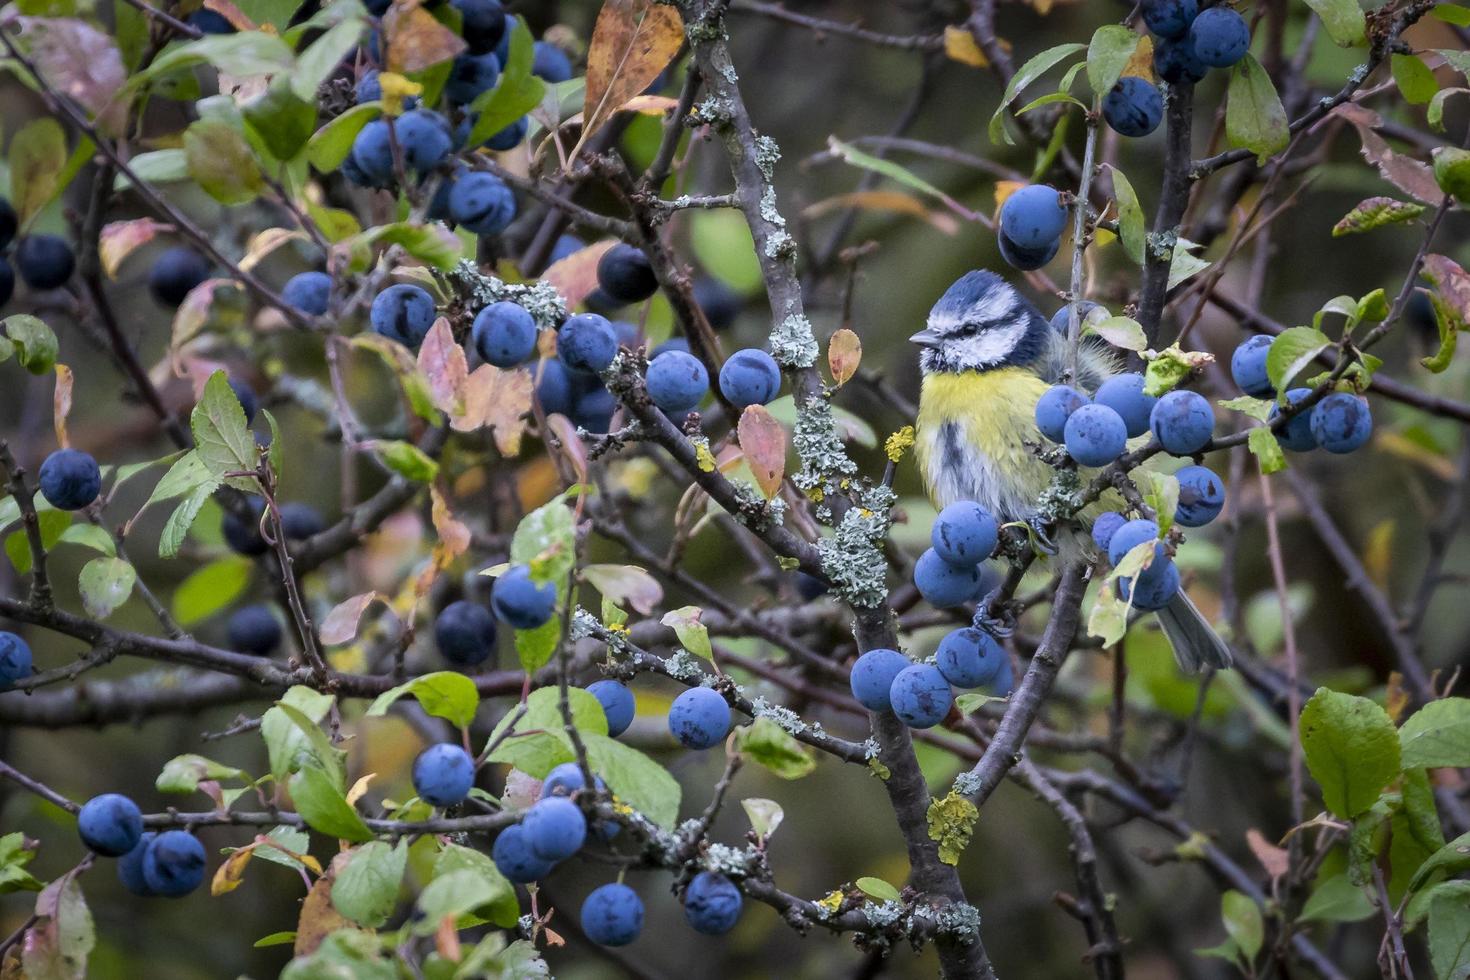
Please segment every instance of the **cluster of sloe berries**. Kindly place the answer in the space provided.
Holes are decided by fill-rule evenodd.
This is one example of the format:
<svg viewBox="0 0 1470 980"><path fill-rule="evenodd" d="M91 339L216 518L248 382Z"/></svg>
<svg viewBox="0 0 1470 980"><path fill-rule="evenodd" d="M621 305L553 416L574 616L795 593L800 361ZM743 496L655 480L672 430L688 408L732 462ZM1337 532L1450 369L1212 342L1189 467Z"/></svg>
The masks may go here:
<svg viewBox="0 0 1470 980"><path fill-rule="evenodd" d="M1280 445L1292 452L1305 452L1319 448L1335 454L1350 453L1365 445L1372 436L1372 417L1366 397L1346 392L1333 392L1322 399L1308 411L1298 412L1276 431ZM1273 339L1265 335L1255 335L1243 342L1234 352L1231 359L1232 378L1245 394L1260 398L1275 398L1277 393L1267 374L1266 361ZM1287 390L1285 397L1288 404L1296 404L1311 394L1311 389L1300 387ZM1273 407L1271 418L1275 419L1279 413L1279 407Z"/></svg>
<svg viewBox="0 0 1470 980"><path fill-rule="evenodd" d="M47 234L28 234L16 241L16 235L19 228L18 217L8 198L0 197L0 307L7 303L14 291L15 278L17 273L30 289L38 291L57 289L66 283L74 271L75 257L70 245L63 237Z"/></svg>
<svg viewBox="0 0 1470 980"><path fill-rule="evenodd" d="M1157 76L1173 85L1192 84L1203 79L1211 67L1228 68L1239 62L1246 54L1250 44L1250 31L1243 18L1226 6L1215 6L1199 12L1197 0L1144 0L1142 12L1145 23L1155 38L1153 62ZM1102 100L1102 114L1109 126L1121 135L1136 138L1149 135L1157 128L1163 117L1163 99L1158 87L1145 78L1130 75L1120 78Z"/></svg>
<svg viewBox="0 0 1470 980"><path fill-rule="evenodd" d="M95 854L119 859L117 867L119 880L130 893L144 897L182 897L195 890L203 881L207 865L205 849L198 839L184 830L170 830L159 833L145 833L141 811L132 800L122 794L108 793L90 799L78 812L78 832L83 843Z"/></svg>
<svg viewBox="0 0 1470 980"><path fill-rule="evenodd" d="M1047 439L1064 445L1069 455L1083 466L1101 467L1115 460L1127 449L1127 440L1151 431L1165 451L1180 458L1196 455L1208 445L1213 435L1214 415L1208 400L1196 392L1178 389L1157 398L1146 393L1144 375L1128 371L1107 378L1092 397L1066 384L1053 385L1039 398L1035 411L1036 426Z"/></svg>
<svg viewBox="0 0 1470 980"><path fill-rule="evenodd" d="M1057 254L1068 213L1058 191L1046 185L1027 185L1011 193L1002 204L997 234L1000 254L1009 265L1021 271L1032 271L1046 265Z"/></svg>
<svg viewBox="0 0 1470 980"><path fill-rule="evenodd" d="M914 584L926 601L938 608L954 607L983 597L993 583L989 567L985 563L997 546L999 534L998 522L987 509L973 501L960 501L950 505L940 512L931 529L931 546L918 558L913 571Z"/></svg>
<svg viewBox="0 0 1470 980"><path fill-rule="evenodd" d="M915 663L899 651L883 648L869 650L858 658L851 671L850 684L853 695L865 707L874 712L890 711L911 728L928 729L942 722L949 713L954 701L953 688L987 688L1000 696L1008 695L1015 684L1010 660L995 638L981 628L965 627L948 633L939 644L934 663Z"/></svg>

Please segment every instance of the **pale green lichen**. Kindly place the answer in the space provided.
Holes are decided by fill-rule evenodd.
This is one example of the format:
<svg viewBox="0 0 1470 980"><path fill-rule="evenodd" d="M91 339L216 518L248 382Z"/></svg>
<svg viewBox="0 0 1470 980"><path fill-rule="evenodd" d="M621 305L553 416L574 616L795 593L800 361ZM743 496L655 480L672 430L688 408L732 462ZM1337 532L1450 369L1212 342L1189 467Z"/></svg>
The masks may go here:
<svg viewBox="0 0 1470 980"><path fill-rule="evenodd" d="M496 302L505 301L513 302L527 310L541 329L556 329L570 313L567 304L550 283L543 280L522 284L506 283L498 278L481 273L473 261L465 259L444 275L445 279L471 310L479 310Z"/></svg>
<svg viewBox="0 0 1470 980"><path fill-rule="evenodd" d="M818 399L803 406L798 412L793 433L793 445L802 464L802 470L792 478L798 487L808 492L821 487L824 495L836 489L833 484L858 472L857 465L848 455L839 435L830 405L825 399Z"/></svg>
<svg viewBox="0 0 1470 980"><path fill-rule="evenodd" d="M768 258L779 261L795 259L797 251L796 241L783 230L773 233L768 237L765 248L765 253Z"/></svg>
<svg viewBox="0 0 1470 980"><path fill-rule="evenodd" d="M733 106L728 100L713 96L708 96L694 107L690 114L690 122L697 124L707 124L719 127L730 124L734 118L734 111Z"/></svg>
<svg viewBox="0 0 1470 980"><path fill-rule="evenodd" d="M743 878L749 876L752 857L747 851L719 843L711 843L703 855L702 864L709 870L735 878Z"/></svg>
<svg viewBox="0 0 1470 980"><path fill-rule="evenodd" d="M963 945L969 946L978 940L981 921L980 913L974 906L967 903L953 902L940 908L935 917L937 928L941 934L953 937Z"/></svg>
<svg viewBox="0 0 1470 980"><path fill-rule="evenodd" d="M775 163L781 158L781 150L775 140L768 136L762 135L757 135L754 142L756 150L755 161L758 167L768 182L773 179Z"/></svg>
<svg viewBox="0 0 1470 980"><path fill-rule="evenodd" d="M872 608L883 602L887 595L886 579L887 565L880 543L887 535L889 518L886 511L881 513L855 507L848 510L831 537L823 538L818 544L823 570L838 595L855 608Z"/></svg>
<svg viewBox="0 0 1470 980"><path fill-rule="evenodd" d="M819 352L819 347L810 321L802 314L791 314L779 323L771 333L769 340L772 357L783 367L795 369L809 368L815 365Z"/></svg>
<svg viewBox="0 0 1470 980"><path fill-rule="evenodd" d="M716 16L687 22L685 26L685 35L691 45L697 45L728 40L728 34L724 25L723 18Z"/></svg>
<svg viewBox="0 0 1470 980"><path fill-rule="evenodd" d="M889 900L878 903L865 903L861 910L871 927L879 930L886 929L902 920L905 913L904 907L901 903Z"/></svg>
<svg viewBox="0 0 1470 980"><path fill-rule="evenodd" d="M786 221L779 211L774 185L767 184L763 192L759 206L759 213L763 219L779 227L785 227Z"/></svg>
<svg viewBox="0 0 1470 980"><path fill-rule="evenodd" d="M681 649L663 661L664 666L670 677L679 680L692 680L703 673L700 659L686 650Z"/></svg>
<svg viewBox="0 0 1470 980"><path fill-rule="evenodd" d="M961 796L972 797L980 790L981 780L978 774L973 770L967 770L956 777L953 783L953 791Z"/></svg>
<svg viewBox="0 0 1470 980"><path fill-rule="evenodd" d="M738 504L737 516L750 528L758 532L780 525L784 522L786 507L785 501L778 496L767 500L755 486L742 482L735 482L733 485Z"/></svg>

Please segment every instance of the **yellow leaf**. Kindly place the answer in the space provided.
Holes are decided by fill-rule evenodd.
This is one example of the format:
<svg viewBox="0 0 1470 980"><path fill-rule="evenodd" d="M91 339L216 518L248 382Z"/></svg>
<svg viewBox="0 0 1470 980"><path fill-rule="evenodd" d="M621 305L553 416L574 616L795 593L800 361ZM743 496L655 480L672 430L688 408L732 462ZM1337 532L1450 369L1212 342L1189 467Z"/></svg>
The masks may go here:
<svg viewBox="0 0 1470 980"><path fill-rule="evenodd" d="M957 233L959 226L957 219L949 213L933 211L924 205L917 197L900 191L887 190L853 192L836 195L816 202L803 209L802 216L811 220L829 212L851 208L863 210L908 214L921 218L941 232L951 235Z"/></svg>
<svg viewBox="0 0 1470 980"><path fill-rule="evenodd" d="M379 78L384 112L389 115L400 115L404 109L404 100L409 97L421 95L423 86L396 72L381 72Z"/></svg>
<svg viewBox="0 0 1470 980"><path fill-rule="evenodd" d="M962 26L950 25L944 28L944 49L947 56L953 60L977 68L987 68L990 62L976 42L971 32Z"/></svg>
<svg viewBox="0 0 1470 980"><path fill-rule="evenodd" d="M1005 202L1012 193L1027 185L1023 182L1017 181L1001 180L996 183L994 194L997 215Z"/></svg>
<svg viewBox="0 0 1470 980"><path fill-rule="evenodd" d="M1387 589L1391 570L1392 548L1396 522L1391 518L1387 518L1375 526L1369 534L1364 555L1364 566L1370 577L1381 589Z"/></svg>
<svg viewBox="0 0 1470 980"><path fill-rule="evenodd" d="M314 952L328 934L346 928L354 928L353 924L335 909L330 898L332 878L345 860L344 855L340 854L332 861L333 876L322 876L313 884L302 904L293 951L295 956L304 956Z"/></svg>
<svg viewBox="0 0 1470 980"><path fill-rule="evenodd" d="M504 370L483 363L464 382L463 412L452 419L452 427L459 431L471 431L490 426L497 450L508 457L518 455L526 423L526 417L531 410L533 388L532 375L525 369Z"/></svg>
<svg viewBox="0 0 1470 980"><path fill-rule="evenodd" d="M368 773L358 779L348 791L345 798L349 806L354 806L366 793L372 780L376 777L376 773Z"/></svg>
<svg viewBox="0 0 1470 980"><path fill-rule="evenodd" d="M588 51L582 141L586 140L610 118L615 110L646 89L669 64L685 41L681 17L673 6L656 3L652 0L606 0L599 13Z"/></svg>
<svg viewBox="0 0 1470 980"><path fill-rule="evenodd" d="M1132 55L1123 70L1120 77L1128 77L1133 76L1142 78L1153 84L1157 84L1157 78L1154 73L1153 64L1154 48L1152 38L1145 34L1141 38Z"/></svg>
<svg viewBox="0 0 1470 980"><path fill-rule="evenodd" d="M257 842L236 850L219 866L211 882L211 896L218 896L232 891L242 883L245 869L252 857Z"/></svg>
<svg viewBox="0 0 1470 980"><path fill-rule="evenodd" d="M53 397L53 412L55 433L60 447L66 448L70 445L67 431L66 420L72 405L73 383L73 373L67 365L58 362L54 366L56 381Z"/></svg>

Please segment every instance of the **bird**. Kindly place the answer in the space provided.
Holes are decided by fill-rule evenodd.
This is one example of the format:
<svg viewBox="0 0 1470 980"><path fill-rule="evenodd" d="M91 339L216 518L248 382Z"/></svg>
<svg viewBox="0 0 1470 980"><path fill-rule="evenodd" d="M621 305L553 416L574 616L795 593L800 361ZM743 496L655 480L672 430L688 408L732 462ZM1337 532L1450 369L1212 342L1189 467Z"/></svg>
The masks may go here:
<svg viewBox="0 0 1470 980"><path fill-rule="evenodd" d="M1003 522L1035 522L1038 499L1051 484L1057 472L1032 450L1040 440L1035 421L1036 402L1048 388L1070 373L1071 357L1065 333L1053 327L1037 308L999 275L987 270L974 270L960 277L933 305L925 326L908 339L920 347L921 393L916 423L915 457L929 496L938 510L958 501L976 501ZM1232 662L1229 649L1181 589L1157 615L1182 670L1196 674L1207 667L1228 668ZM1074 386L1090 392L1122 367L1106 344L1090 340L1079 345ZM1092 545L1089 534L1063 531L1056 541L1063 561L1090 560ZM1076 515L1085 526L1117 499L1104 500Z"/></svg>

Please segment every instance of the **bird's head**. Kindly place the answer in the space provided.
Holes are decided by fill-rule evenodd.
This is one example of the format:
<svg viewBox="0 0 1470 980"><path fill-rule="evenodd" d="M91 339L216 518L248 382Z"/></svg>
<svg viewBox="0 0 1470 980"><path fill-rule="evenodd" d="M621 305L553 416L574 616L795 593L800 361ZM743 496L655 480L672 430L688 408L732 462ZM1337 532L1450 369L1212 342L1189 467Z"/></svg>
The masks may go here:
<svg viewBox="0 0 1470 980"><path fill-rule="evenodd" d="M909 338L921 347L920 366L924 373L979 371L1028 364L1035 360L1046 344L1048 325L1035 306L995 273L983 269L964 274L944 293L931 310L925 328Z"/></svg>

